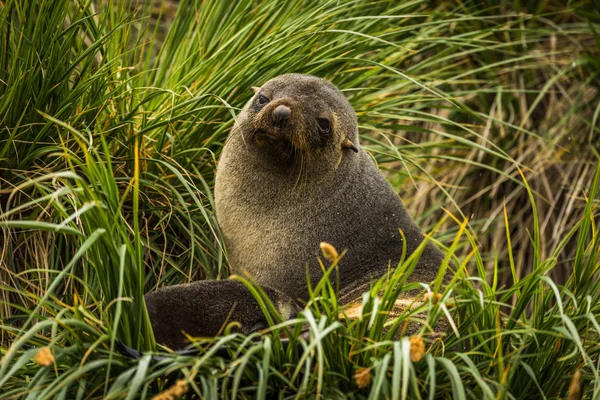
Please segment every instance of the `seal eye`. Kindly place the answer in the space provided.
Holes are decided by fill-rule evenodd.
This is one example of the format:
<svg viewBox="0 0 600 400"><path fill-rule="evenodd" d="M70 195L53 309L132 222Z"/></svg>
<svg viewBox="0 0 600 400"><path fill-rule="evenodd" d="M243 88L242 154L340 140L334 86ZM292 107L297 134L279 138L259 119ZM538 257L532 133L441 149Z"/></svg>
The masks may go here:
<svg viewBox="0 0 600 400"><path fill-rule="evenodd" d="M317 118L317 120L319 127L320 131L325 134L329 133L331 129L330 122L327 118L324 118L320 117L322 118Z"/></svg>
<svg viewBox="0 0 600 400"><path fill-rule="evenodd" d="M258 98L258 104L263 105L267 104L270 100L265 96L266 95L260 94Z"/></svg>

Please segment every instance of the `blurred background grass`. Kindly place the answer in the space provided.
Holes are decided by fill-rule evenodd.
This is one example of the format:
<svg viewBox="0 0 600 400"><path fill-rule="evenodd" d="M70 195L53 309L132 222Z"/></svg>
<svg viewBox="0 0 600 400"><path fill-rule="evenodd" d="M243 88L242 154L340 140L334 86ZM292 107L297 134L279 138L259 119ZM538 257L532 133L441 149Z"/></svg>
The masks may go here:
<svg viewBox="0 0 600 400"><path fill-rule="evenodd" d="M88 379L88 386L107 381L92 393L98 398L127 363L111 352L117 337L132 347L147 349L155 347L142 300L144 293L166 285L227 276L227 264L213 210L212 190L216 160L238 110L251 95L250 88L284 72L310 73L329 79L347 94L358 115L362 144L373 156L420 225L428 232L445 214L444 209L461 220L468 218L467 228L474 240L459 240L455 253L473 275L493 283L489 292L478 282L490 302L500 294L507 304L520 304L521 289L510 289L518 280L541 273L530 285L541 285L544 274L576 293L572 273L587 255L583 275L591 286L576 295L593 297L587 312L596 306L598 197L590 196L600 151L600 46L598 6L589 1L310 1L191 1L171 2L7 0L0 5L0 218L2 228L0 264L2 340L5 359L0 378L14 396L48 382L52 374L31 364L11 364L21 345L40 346L50 343L62 349L67 377L98 348L106 350L101 378ZM571 369L554 371L546 393L550 398L568 390L574 360L564 359ZM497 396L523 396L534 383L516 379L513 388L502 374L508 393L491 384ZM450 217L434 235L442 244L451 245L460 228ZM530 315L521 314L515 319L544 315L556 300L527 303ZM64 378L43 392L50 397L73 390L74 378ZM573 349L568 346L547 360L546 368ZM141 372L140 386L157 382ZM451 384L437 393L457 393ZM481 352L496 357L498 352L491 348ZM306 383L305 392L317 389Z"/></svg>

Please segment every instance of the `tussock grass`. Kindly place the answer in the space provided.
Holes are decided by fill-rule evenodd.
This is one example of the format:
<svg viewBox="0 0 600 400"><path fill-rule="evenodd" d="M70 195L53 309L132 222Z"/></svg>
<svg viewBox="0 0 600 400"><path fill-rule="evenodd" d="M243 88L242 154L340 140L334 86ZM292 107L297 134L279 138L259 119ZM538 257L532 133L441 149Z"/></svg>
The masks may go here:
<svg viewBox="0 0 600 400"><path fill-rule="evenodd" d="M599 349L599 152L599 12L586 2L517 2L273 1L255 2L181 1L173 17L171 4L136 6L127 1L92 2L9 0L0 5L0 225L1 342L0 389L3 398L146 398L165 391L215 397L307 396L373 398L565 398L578 387L587 399L600 397ZM391 319L387 318L399 292L420 287L404 282L418 255L407 259L363 296L362 318L342 318L332 285L324 279L297 320L283 321L274 314L271 332L247 338L226 331L222 337L200 341L198 356L168 355L157 361L148 353L134 361L117 351L116 340L143 351L156 349L142 298L144 293L164 285L227 276L227 265L215 218L211 192L216 161L235 114L250 95L249 88L283 72L311 73L328 78L345 91L358 114L362 140L422 227L433 232L460 268L440 301L430 300ZM409 321L424 341L425 356L416 358L417 335L405 336ZM284 330L289 338L286 346L278 335ZM442 334L431 333L434 326L445 326ZM266 301L265 312L275 313Z"/></svg>

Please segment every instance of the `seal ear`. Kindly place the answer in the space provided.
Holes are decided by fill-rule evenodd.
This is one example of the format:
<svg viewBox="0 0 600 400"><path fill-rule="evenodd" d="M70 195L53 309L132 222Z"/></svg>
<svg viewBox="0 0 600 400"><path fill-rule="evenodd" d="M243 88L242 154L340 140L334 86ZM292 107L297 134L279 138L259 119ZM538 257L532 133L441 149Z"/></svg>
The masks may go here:
<svg viewBox="0 0 600 400"><path fill-rule="evenodd" d="M348 138L344 138L342 142L341 143L342 148L348 148L355 152L356 153L358 153L359 150L358 149Z"/></svg>
<svg viewBox="0 0 600 400"><path fill-rule="evenodd" d="M259 92L261 88L259 87L254 86L252 87L251 88L251 89L253 92L255 94Z"/></svg>

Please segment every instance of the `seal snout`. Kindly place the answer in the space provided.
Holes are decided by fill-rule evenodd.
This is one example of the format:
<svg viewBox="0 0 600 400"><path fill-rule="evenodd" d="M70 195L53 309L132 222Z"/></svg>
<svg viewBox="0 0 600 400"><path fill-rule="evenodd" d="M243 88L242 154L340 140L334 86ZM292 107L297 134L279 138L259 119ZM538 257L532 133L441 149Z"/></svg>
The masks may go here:
<svg viewBox="0 0 600 400"><path fill-rule="evenodd" d="M275 127L284 128L287 123L291 115L291 109L284 105L279 105L274 109L273 114L273 124Z"/></svg>

